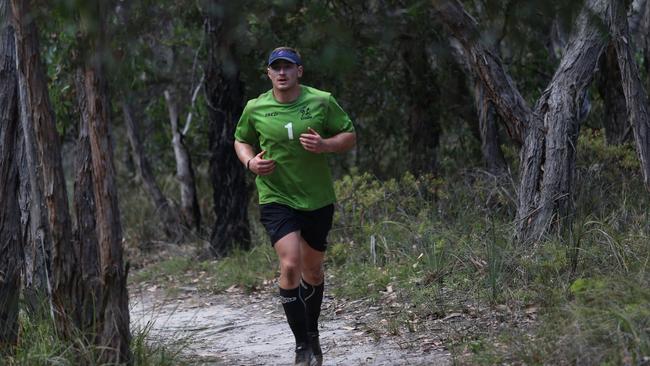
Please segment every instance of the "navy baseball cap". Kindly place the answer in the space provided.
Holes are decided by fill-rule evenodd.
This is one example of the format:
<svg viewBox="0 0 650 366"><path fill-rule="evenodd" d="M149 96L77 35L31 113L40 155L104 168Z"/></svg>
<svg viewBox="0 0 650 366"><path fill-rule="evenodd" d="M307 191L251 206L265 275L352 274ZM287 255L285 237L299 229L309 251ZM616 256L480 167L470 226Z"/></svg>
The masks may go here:
<svg viewBox="0 0 650 366"><path fill-rule="evenodd" d="M283 48L284 49L274 50L270 55L268 61L268 67L274 62L278 60L285 60L289 62L293 63L297 65L301 65L302 63L300 57L297 53L293 52L292 50Z"/></svg>

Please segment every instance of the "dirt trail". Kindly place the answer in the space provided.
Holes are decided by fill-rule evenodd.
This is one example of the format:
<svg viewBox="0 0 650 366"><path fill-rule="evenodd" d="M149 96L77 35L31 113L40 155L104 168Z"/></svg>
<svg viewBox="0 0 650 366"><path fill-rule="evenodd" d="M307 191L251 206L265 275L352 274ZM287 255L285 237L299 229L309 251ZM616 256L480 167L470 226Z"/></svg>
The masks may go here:
<svg viewBox="0 0 650 366"><path fill-rule="evenodd" d="M293 338L285 321L281 306L269 291L251 296L238 293L219 295L200 294L194 287L181 288L181 293L173 297L165 296L163 291L154 288L144 289L131 289L131 318L133 327L149 327L149 342L161 341L167 344L175 342L179 345L183 358L195 365L290 365L293 361ZM449 353L441 349L424 352L418 347L407 348L405 341L399 337L384 337L377 341L361 329L359 315L343 314L333 309L332 299L325 297L322 319L321 340L324 356L324 365L448 365L452 363Z"/></svg>

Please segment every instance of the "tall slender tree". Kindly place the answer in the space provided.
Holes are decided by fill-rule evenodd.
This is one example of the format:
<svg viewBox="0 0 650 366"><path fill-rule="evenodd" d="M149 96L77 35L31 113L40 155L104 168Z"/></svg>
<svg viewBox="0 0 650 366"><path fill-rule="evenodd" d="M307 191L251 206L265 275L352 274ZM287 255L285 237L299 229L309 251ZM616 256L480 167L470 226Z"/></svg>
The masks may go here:
<svg viewBox="0 0 650 366"><path fill-rule="evenodd" d="M134 163L139 177L144 185L147 192L152 199L157 211L163 225L163 229L168 238L174 241L178 241L182 236L182 230L179 215L175 212L174 208L162 192L158 185L146 155L140 134L139 124L135 118L128 100L124 98L121 103L127 135L131 148ZM196 203L196 194L194 194L194 200ZM192 188L194 183L192 180Z"/></svg>
<svg viewBox="0 0 650 366"><path fill-rule="evenodd" d="M108 13L111 2L95 0L86 2L80 10L81 14L82 55L84 61L83 86L86 102L92 165L92 172L96 217L96 227L98 238L101 268L102 290L100 306L96 310L98 314L97 333L97 342L102 350L100 358L103 363L127 363L131 361L128 298L126 283L128 269L123 262L122 231L118 201L110 129L109 102L106 75L106 61L109 56L106 35L106 25Z"/></svg>
<svg viewBox="0 0 650 366"><path fill-rule="evenodd" d="M243 84L239 77L239 66L235 53L235 40L233 36L237 19L235 9L242 5L224 1L211 0L204 3L208 58L205 73L205 93L209 116L210 173L213 189L213 199L216 218L210 240L212 253L216 255L223 255L237 246L244 248L250 246L250 237L248 219L249 190L245 178L245 172L236 156L233 146L235 126L241 114L244 101Z"/></svg>
<svg viewBox="0 0 650 366"><path fill-rule="evenodd" d="M180 184L181 192L181 197L180 208L182 220L186 227L199 231L201 222L201 215L197 197L194 170L192 164L191 156L184 140L184 136L180 129L179 122L179 110L174 92L172 87L164 91L164 95L168 109L172 135L172 142L176 164L176 176Z"/></svg>
<svg viewBox="0 0 650 366"><path fill-rule="evenodd" d="M19 156L17 145L18 140L19 125L17 104L18 103L14 37L12 26L0 26L0 33L0 88L0 354L9 351L9 347L17 342L18 330L18 313L20 293L20 280L22 240L18 200L19 182L17 163ZM4 14L0 8L0 23L4 23Z"/></svg>
<svg viewBox="0 0 650 366"><path fill-rule="evenodd" d="M79 134L76 147L74 164L75 170L73 204L76 219L75 224L74 237L80 253L80 266L82 277L83 290L79 299L81 306L81 322L80 326L83 331L96 332L95 326L99 323L98 312L102 299L102 285L98 237L97 239L95 197L92 175L92 163L91 148L89 138L89 119L87 99L85 94L84 81L84 68L80 66L76 69L75 82L80 118Z"/></svg>
<svg viewBox="0 0 650 366"><path fill-rule="evenodd" d="M410 169L414 174L437 173L437 156L440 137L439 112L435 102L438 98L438 92L435 87L435 75L428 61L424 40L421 35L404 35L400 40L400 51L411 93L406 94L409 101L408 106L409 144L414 150L410 157Z"/></svg>
<svg viewBox="0 0 650 366"><path fill-rule="evenodd" d="M623 2L616 0L608 0L608 21L614 47L617 55L618 67L620 71L622 88L627 108L628 120L632 127L637 153L640 163L642 175L646 189L650 191L650 112L648 108L648 96L639 74L638 68L630 44L630 36L627 18L627 9Z"/></svg>

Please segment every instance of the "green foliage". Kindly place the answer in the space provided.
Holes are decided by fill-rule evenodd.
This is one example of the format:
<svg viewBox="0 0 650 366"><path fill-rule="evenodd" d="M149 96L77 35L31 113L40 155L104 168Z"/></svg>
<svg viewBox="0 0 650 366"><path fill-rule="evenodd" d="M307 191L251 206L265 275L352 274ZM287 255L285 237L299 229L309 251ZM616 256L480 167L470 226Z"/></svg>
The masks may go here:
<svg viewBox="0 0 650 366"><path fill-rule="evenodd" d="M275 258L275 252L269 244L264 243L256 246L247 251L237 249L230 255L220 260L211 260L199 261L187 255L174 257L154 263L134 273L130 278L131 283L154 282L165 287L170 292L176 292L179 286L184 286L188 284L196 284L200 290L212 292L221 292L233 286L241 287L246 290L253 290L260 287L265 283L273 279L277 273L277 266Z"/></svg>
<svg viewBox="0 0 650 366"><path fill-rule="evenodd" d="M61 339L55 332L52 320L48 314L28 314L22 311L19 315L19 334L18 343L11 354L3 355L0 364L10 366L28 365L33 366L59 365L63 366L84 365L105 365L98 361L102 349L92 344L92 335L77 332L71 340L66 341ZM131 329L132 335L131 349L134 366L162 366L183 365L187 364L179 356L180 347L161 343L155 344L148 343L148 335L149 329L145 327L144 329Z"/></svg>
<svg viewBox="0 0 650 366"><path fill-rule="evenodd" d="M644 278L615 276L611 276L577 280L569 287L573 298L550 309L543 319L533 347L529 349L519 349L521 359L525 362L564 364L572 363L585 364L641 364L650 351L650 339L647 330L650 325L650 311L647 304L650 299L649 282L646 274Z"/></svg>
<svg viewBox="0 0 650 366"><path fill-rule="evenodd" d="M200 264L199 268L213 275L218 280L210 285L210 290L218 292L224 291L232 286L238 286L242 287L246 290L252 290L261 286L266 282L273 280L277 274L277 265L273 248L268 244L265 243L254 247L248 251L236 250L230 255L222 260L214 262L204 262Z"/></svg>
<svg viewBox="0 0 650 366"><path fill-rule="evenodd" d="M335 183L340 206L336 210L336 223L331 235L333 243L328 253L328 265L334 276L333 291L339 296L371 299L383 303L392 298L389 291L395 291L394 301L400 301L421 316L438 318L460 309L466 301L499 305L540 307L540 326L523 331L507 327L495 332L486 330L461 338L457 349L470 351L470 363L583 364L606 364L637 363L647 357L649 346L647 301L650 285L647 269L648 247L647 200L634 165L633 152L629 146L607 146L598 132L587 131L580 139L580 151L587 151L578 162L577 202L593 201L594 211L578 210L570 238L555 237L535 247L515 247L511 241L513 207L512 192L496 186L487 176L457 173L448 179L416 178L408 174L399 179L379 180L368 174L351 173ZM387 327L388 333L409 325L408 312L400 312ZM611 164L600 169L588 168L599 161Z"/></svg>
<svg viewBox="0 0 650 366"><path fill-rule="evenodd" d="M495 301L501 298L502 278L505 271L505 251L509 249L508 232L504 228L506 217L500 214L500 209L490 208L491 216L483 216L482 212L467 207L473 199L482 199L482 195L467 196L461 193L466 187L428 176L416 178L408 173L398 180L394 179L382 182L366 174L350 174L335 183L339 204L335 218L337 224L332 232L333 244L328 260L335 268L339 294L353 297L365 294L375 298L379 291L385 291L388 284L400 289L404 297L413 299L423 312L430 308L432 299L421 295L421 291L435 295L444 285L462 290L474 290L478 282L466 280L479 274L484 275L486 287L481 290L485 297ZM486 182L478 180L472 184L474 189Z"/></svg>

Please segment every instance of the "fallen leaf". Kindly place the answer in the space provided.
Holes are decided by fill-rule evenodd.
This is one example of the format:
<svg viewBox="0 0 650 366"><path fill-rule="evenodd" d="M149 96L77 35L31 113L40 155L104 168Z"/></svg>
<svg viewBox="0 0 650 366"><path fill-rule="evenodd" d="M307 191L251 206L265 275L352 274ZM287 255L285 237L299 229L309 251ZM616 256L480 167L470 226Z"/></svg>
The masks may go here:
<svg viewBox="0 0 650 366"><path fill-rule="evenodd" d="M462 316L462 314L460 313L452 313L446 316L446 317L441 320L445 321L443 320L448 320L453 318Z"/></svg>
<svg viewBox="0 0 650 366"><path fill-rule="evenodd" d="M534 305L530 305L525 309L525 313L528 314L534 314L538 312L538 307Z"/></svg>

